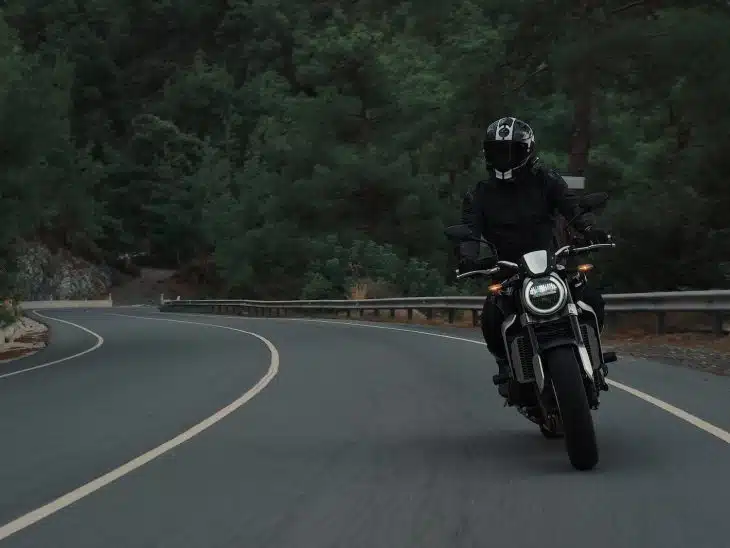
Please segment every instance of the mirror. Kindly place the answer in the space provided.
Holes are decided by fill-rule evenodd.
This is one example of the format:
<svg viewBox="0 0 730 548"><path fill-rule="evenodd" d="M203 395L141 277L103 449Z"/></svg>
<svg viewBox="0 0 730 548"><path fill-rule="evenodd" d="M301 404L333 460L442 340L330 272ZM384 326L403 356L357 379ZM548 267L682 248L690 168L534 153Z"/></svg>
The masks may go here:
<svg viewBox="0 0 730 548"><path fill-rule="evenodd" d="M461 241L481 241L474 237L468 225L464 224L460 224L458 225L452 225L448 227L443 231L446 237L452 240Z"/></svg>
<svg viewBox="0 0 730 548"><path fill-rule="evenodd" d="M589 211L594 211L599 209L606 205L609 197L608 193L604 192L593 193L587 194L581 197L579 201L579 205L582 210L586 212Z"/></svg>

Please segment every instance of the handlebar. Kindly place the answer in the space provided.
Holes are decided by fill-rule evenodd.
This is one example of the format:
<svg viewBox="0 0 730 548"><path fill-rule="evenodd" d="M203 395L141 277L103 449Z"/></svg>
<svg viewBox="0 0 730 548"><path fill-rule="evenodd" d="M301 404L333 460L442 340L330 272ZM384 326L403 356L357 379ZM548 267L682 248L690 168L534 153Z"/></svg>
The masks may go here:
<svg viewBox="0 0 730 548"><path fill-rule="evenodd" d="M504 267L515 270L519 270L519 265L515 263L508 261L498 261L495 267L485 270L479 270L469 271L461 274L457 274L456 279L458 280L469 277L484 276L488 277L500 271Z"/></svg>
<svg viewBox="0 0 730 548"><path fill-rule="evenodd" d="M470 277L484 276L488 277L500 271L503 267L513 270L519 270L519 265L509 261L498 261L494 268L483 270L474 270L458 274L458 269L456 279L459 280ZM613 248L617 247L615 243L603 243L599 244L594 244L579 247L565 246L555 252L555 257L567 255L575 255L599 249Z"/></svg>
<svg viewBox="0 0 730 548"><path fill-rule="evenodd" d="M617 247L615 243L602 243L600 244L593 244L586 246L579 247L565 246L561 248L555 253L555 257L559 257L565 255L577 255L583 253L588 252L599 249L613 248Z"/></svg>
<svg viewBox="0 0 730 548"><path fill-rule="evenodd" d="M477 270L465 272L466 273L457 274L456 279L458 280L469 277L484 276L488 277L494 274L500 270L499 266L491 269L485 270Z"/></svg>

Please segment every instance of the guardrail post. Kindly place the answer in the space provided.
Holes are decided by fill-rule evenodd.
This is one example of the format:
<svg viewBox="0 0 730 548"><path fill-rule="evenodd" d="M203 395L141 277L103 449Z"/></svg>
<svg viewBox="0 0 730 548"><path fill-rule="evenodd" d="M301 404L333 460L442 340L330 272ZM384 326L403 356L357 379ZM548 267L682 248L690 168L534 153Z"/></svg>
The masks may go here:
<svg viewBox="0 0 730 548"><path fill-rule="evenodd" d="M410 307L407 311L407 317L408 321L412 321L413 319L413 309L411 308Z"/></svg>
<svg viewBox="0 0 730 548"><path fill-rule="evenodd" d="M396 317L396 310L395 308L390 310L390 318L393 319Z"/></svg>
<svg viewBox="0 0 730 548"><path fill-rule="evenodd" d="M448 323L453 324L455 320L455 314L456 310L454 309L448 309L447 314L448 312Z"/></svg>
<svg viewBox="0 0 730 548"><path fill-rule="evenodd" d="M433 310L432 308L428 308L427 310L426 308L426 317L428 320L432 320L433 318Z"/></svg>
<svg viewBox="0 0 730 548"><path fill-rule="evenodd" d="M473 327L477 327L479 322L478 319L479 319L477 310L471 310L472 318L472 325Z"/></svg>
<svg viewBox="0 0 730 548"><path fill-rule="evenodd" d="M723 325L724 321L724 315L721 311L713 315L713 333L717 336L724 336L724 329Z"/></svg>
<svg viewBox="0 0 730 548"><path fill-rule="evenodd" d="M666 313L663 311L658 311L656 317L656 334L660 335L666 333Z"/></svg>

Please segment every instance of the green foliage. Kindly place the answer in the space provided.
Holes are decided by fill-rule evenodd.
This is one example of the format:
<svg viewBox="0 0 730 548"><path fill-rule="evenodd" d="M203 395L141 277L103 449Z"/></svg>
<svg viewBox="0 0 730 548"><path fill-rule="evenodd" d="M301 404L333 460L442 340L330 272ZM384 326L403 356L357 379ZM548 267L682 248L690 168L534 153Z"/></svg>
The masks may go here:
<svg viewBox="0 0 730 548"><path fill-rule="evenodd" d="M10 310L0 306L0 328L7 327L5 326L11 325L16 321L16 317L14 313Z"/></svg>
<svg viewBox="0 0 730 548"><path fill-rule="evenodd" d="M0 328L3 328L16 322L21 315L21 312L13 300L4 298L0 300Z"/></svg>
<svg viewBox="0 0 730 548"><path fill-rule="evenodd" d="M512 113L532 122L543 159L566 174L585 174L590 189L610 191L613 200L605 216L621 245L617 252L599 259L604 287L616 291L717 287L726 284L730 252L727 190L730 71L718 71L717 59L730 59L730 11L724 2L665 2L659 11L653 3L609 1L592 11L569 2L403 2L305 3L292 0L236 0L226 3L97 0L90 2L8 0L0 14L0 294L13 290L12 253L19 241L35 239L97 261L109 260L121 253L147 251L158 265L180 267L206 257L213 258L223 294L253 298L347 298L362 284L374 294L419 295L481 291L474 282L453 287L445 277L454 264L441 230L458 219L461 193L483 175L479 135L490 119Z"/></svg>

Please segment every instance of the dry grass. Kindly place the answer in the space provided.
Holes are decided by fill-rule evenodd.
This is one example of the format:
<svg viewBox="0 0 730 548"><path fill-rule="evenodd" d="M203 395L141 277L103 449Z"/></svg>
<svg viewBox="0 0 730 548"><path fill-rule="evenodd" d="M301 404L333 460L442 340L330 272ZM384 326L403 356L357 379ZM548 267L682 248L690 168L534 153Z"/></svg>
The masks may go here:
<svg viewBox="0 0 730 548"><path fill-rule="evenodd" d="M368 298L368 287L367 283L359 282L350 288L349 299L354 300L363 300Z"/></svg>

